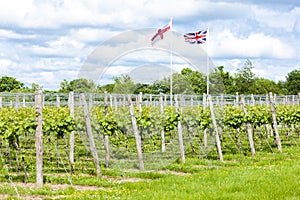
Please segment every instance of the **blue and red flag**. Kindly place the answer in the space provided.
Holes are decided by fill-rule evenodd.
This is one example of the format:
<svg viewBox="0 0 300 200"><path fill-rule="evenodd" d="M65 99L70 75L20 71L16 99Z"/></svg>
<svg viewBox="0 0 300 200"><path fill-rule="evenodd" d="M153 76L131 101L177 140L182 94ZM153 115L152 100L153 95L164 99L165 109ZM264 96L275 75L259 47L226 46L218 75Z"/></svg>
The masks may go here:
<svg viewBox="0 0 300 200"><path fill-rule="evenodd" d="M207 28L206 30L202 30L195 33L188 33L184 35L185 41L185 42L189 42L191 44L202 44L206 43L207 33Z"/></svg>

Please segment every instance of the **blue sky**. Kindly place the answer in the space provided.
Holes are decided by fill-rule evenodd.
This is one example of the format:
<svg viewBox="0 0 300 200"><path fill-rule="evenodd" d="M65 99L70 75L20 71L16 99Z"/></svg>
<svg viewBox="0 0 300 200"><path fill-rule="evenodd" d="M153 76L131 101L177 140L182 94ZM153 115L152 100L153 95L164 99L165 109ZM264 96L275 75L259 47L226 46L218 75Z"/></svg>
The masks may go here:
<svg viewBox="0 0 300 200"><path fill-rule="evenodd" d="M292 0L247 0L243 1L227 0L187 0L183 1L165 0L112 0L108 1L100 0L11 0L0 2L0 74L14 77L29 86L33 83L37 83L45 89L58 89L60 82L64 79L69 81L77 78L78 72L88 57L95 49L99 45L113 37L129 30L145 28L159 28L168 22L171 16L173 20L173 27L177 32L182 33L197 31L207 27L210 29L209 54L216 66L223 65L226 71L235 72L237 68L242 67L247 59L251 60L254 66L254 73L259 76L277 81L284 80L289 72L296 69L300 69L300 2ZM137 55L130 57L141 60L134 62L138 66L147 65L148 60L154 59L149 54L142 56ZM118 66L117 70L109 70L111 74L115 76L123 72L122 65L127 66L126 61L130 60L128 56L122 60L117 61Z"/></svg>

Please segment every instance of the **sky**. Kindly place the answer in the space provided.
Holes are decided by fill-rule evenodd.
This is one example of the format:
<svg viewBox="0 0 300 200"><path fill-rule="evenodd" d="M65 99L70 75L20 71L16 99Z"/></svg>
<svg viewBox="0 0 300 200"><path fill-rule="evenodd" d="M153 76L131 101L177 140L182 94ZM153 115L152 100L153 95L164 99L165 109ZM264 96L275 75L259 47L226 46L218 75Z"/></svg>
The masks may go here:
<svg viewBox="0 0 300 200"><path fill-rule="evenodd" d="M177 33L182 34L189 32L195 32L209 27L208 54L215 66L224 66L225 70L233 74L237 69L242 67L248 58L254 65L253 72L258 76L276 81L284 81L289 72L300 69L300 1L292 0L246 0L242 1L230 0L187 0L183 1L165 0L107 0L12 0L8 1L0 0L0 76L11 76L24 83L30 87L32 83L37 83L45 89L58 90L61 82L65 79L69 81L76 79L80 70L90 56L96 49L107 41L129 31L138 29L149 28L157 29L168 23L172 16L173 28ZM149 52L149 49L144 52L130 53L114 60L114 67L106 72L112 76L117 76L125 72L124 67L131 65L139 66L164 65L165 53ZM173 66L179 69L183 68L184 62L179 62ZM129 45L125 39L118 44Z"/></svg>

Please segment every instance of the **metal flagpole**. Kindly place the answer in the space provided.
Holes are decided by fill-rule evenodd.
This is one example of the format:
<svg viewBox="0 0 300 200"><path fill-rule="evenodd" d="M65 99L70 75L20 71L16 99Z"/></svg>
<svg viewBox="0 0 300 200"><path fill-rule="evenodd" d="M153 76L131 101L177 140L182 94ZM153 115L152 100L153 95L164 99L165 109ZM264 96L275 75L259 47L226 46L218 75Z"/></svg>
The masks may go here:
<svg viewBox="0 0 300 200"><path fill-rule="evenodd" d="M170 28L171 33L170 40L171 38L170 47L170 66L171 70L170 83L170 106L172 107L173 98L173 94L171 93L173 93L172 82L173 82L172 77L173 70L172 63L172 37L173 33L172 26L173 26L172 21L172 16L170 20L171 25Z"/></svg>
<svg viewBox="0 0 300 200"><path fill-rule="evenodd" d="M209 48L208 49L209 45L209 41L208 43L209 37L209 28L207 28L206 39L206 50L207 56L206 63L207 79L207 95L209 95L209 58L208 54Z"/></svg>

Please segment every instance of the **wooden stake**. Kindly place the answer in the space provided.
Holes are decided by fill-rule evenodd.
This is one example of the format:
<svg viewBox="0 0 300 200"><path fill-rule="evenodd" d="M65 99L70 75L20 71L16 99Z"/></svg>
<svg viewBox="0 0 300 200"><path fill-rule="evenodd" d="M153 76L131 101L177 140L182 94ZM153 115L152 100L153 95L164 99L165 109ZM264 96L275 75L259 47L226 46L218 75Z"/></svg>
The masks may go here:
<svg viewBox="0 0 300 200"><path fill-rule="evenodd" d="M138 157L139 166L140 170L144 170L144 166L142 153L141 142L141 138L138 132L138 128L137 126L136 119L134 111L134 109L130 95L128 95L129 105L130 112L131 116L132 125L134 136L135 136L136 146Z"/></svg>
<svg viewBox="0 0 300 200"><path fill-rule="evenodd" d="M94 141L90 119L88 106L86 101L85 96L86 95L82 94L80 96L83 106L84 112L84 116L86 123L86 127L89 141L90 145L90 148L93 158L96 170L96 174L97 176L101 176L101 170L99 164L99 160L96 148Z"/></svg>
<svg viewBox="0 0 300 200"><path fill-rule="evenodd" d="M108 167L109 165L109 161L110 157L109 152L109 136L107 135L105 135L104 140L105 155L105 166Z"/></svg>
<svg viewBox="0 0 300 200"><path fill-rule="evenodd" d="M281 140L279 135L278 126L276 118L276 115L274 103L274 99L272 93L272 92L269 93L270 97L270 101L272 116L273 121L273 125L275 133L275 140L277 147L280 152L282 152Z"/></svg>
<svg viewBox="0 0 300 200"><path fill-rule="evenodd" d="M253 156L255 156L256 155L254 143L252 131L250 122L247 122L246 126L247 128L247 133L249 142L252 155ZM247 109L246 107L244 95L241 95L241 101L245 117L246 115L247 117Z"/></svg>
<svg viewBox="0 0 300 200"><path fill-rule="evenodd" d="M70 156L69 154L70 158L69 157L71 166L73 166L74 160L74 152L75 144L74 131L72 131L70 135ZM68 105L70 110L70 114L74 119L74 92L70 92L69 95L68 101Z"/></svg>
<svg viewBox="0 0 300 200"><path fill-rule="evenodd" d="M43 185L43 149L42 130L42 112L43 104L42 99L43 99L41 90L35 92L35 108L38 114L36 118L37 125L36 130L35 138L36 142L36 186L38 187L42 187Z"/></svg>
<svg viewBox="0 0 300 200"><path fill-rule="evenodd" d="M161 138L162 142L161 140L162 144L161 151L164 152L165 152L166 148L165 141L165 137L164 130L162 127L161 134ZM160 112L162 116L164 112L164 103L162 93L160 93L159 102L160 100Z"/></svg>
<svg viewBox="0 0 300 200"><path fill-rule="evenodd" d="M208 99L210 108L212 121L214 128L214 129L216 133L215 138L216 136L216 142L219 158L220 161L223 162L223 158L222 154L221 143L218 131L218 129L214 113L214 110L211 98L211 95L208 95Z"/></svg>
<svg viewBox="0 0 300 200"><path fill-rule="evenodd" d="M181 122L179 119L177 126L178 138L180 150L181 159L182 163L185 163L185 154L184 147L183 138L182 127ZM178 96L179 95L174 95L175 103L176 114L180 113L179 112L178 97Z"/></svg>
<svg viewBox="0 0 300 200"><path fill-rule="evenodd" d="M60 107L60 96L58 94L56 97L56 106L59 107Z"/></svg>

